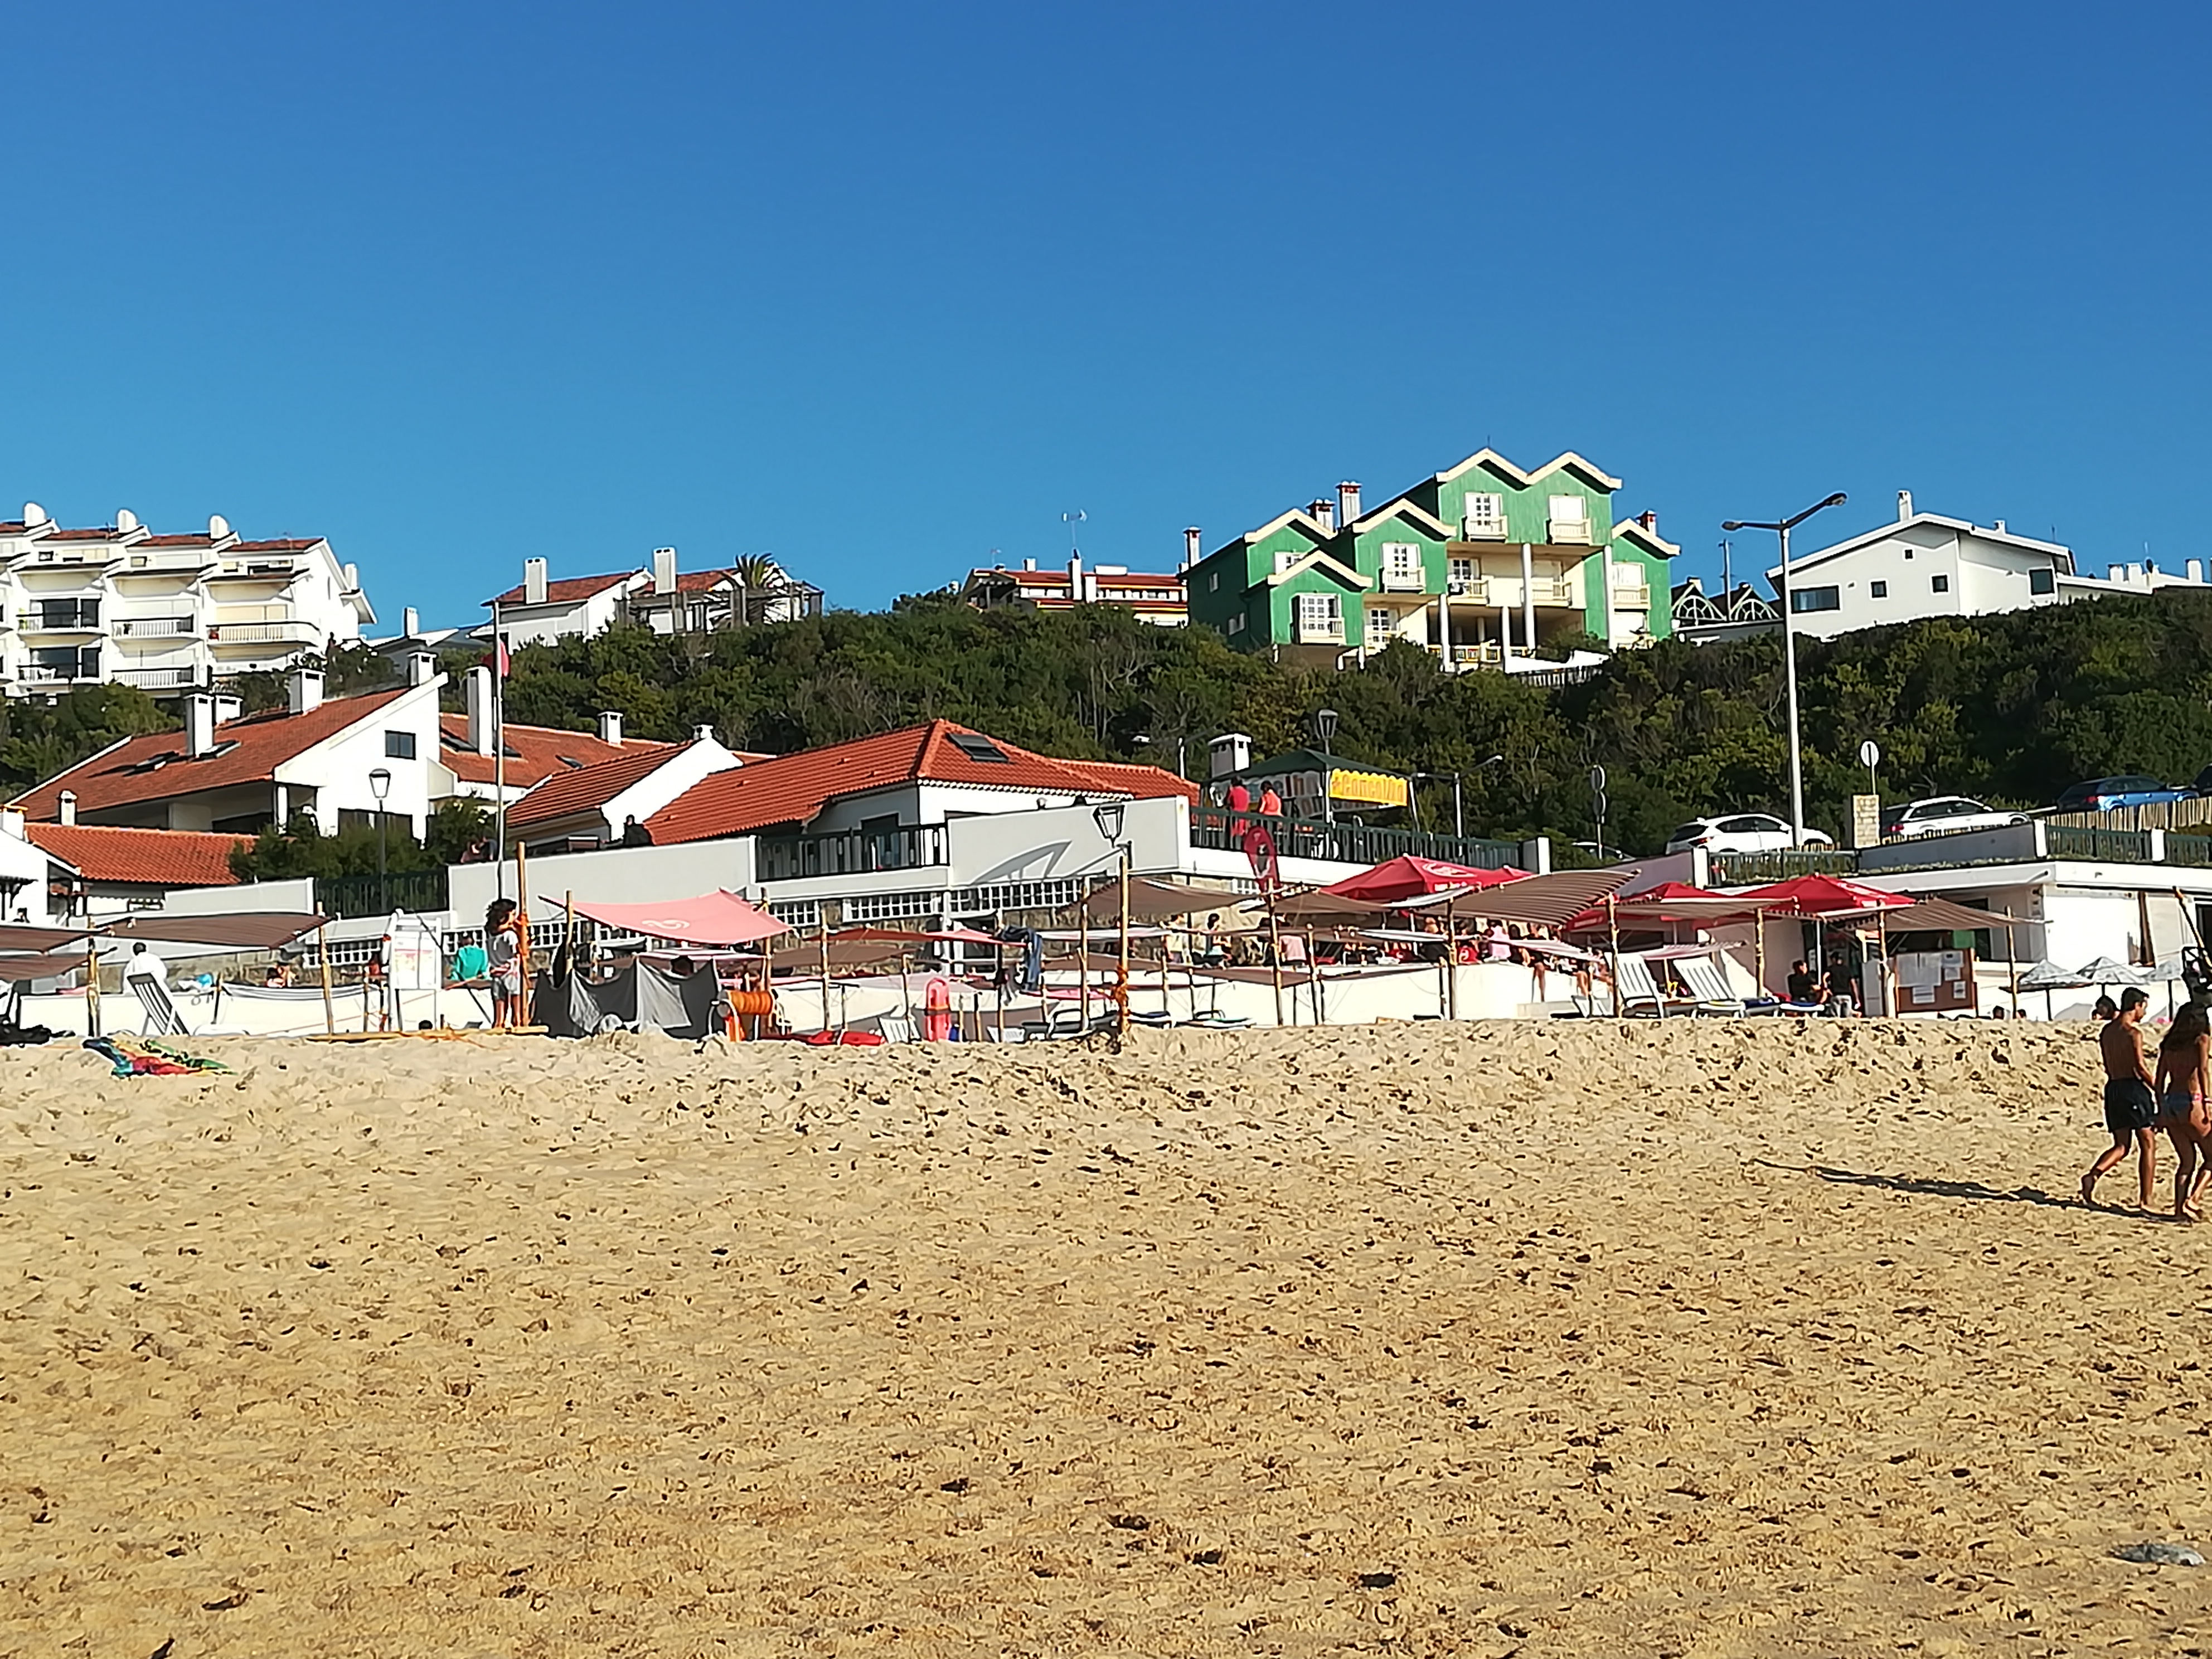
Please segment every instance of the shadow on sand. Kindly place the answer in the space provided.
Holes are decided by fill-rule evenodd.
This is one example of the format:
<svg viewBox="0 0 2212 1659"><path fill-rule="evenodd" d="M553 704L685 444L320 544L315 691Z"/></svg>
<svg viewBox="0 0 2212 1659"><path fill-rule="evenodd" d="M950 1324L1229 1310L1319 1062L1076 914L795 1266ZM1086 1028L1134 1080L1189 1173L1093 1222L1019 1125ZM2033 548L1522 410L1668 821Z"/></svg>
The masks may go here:
<svg viewBox="0 0 2212 1659"><path fill-rule="evenodd" d="M2082 1208L2078 1197L2056 1195L2038 1188L2023 1187L2008 1190L1997 1189L1974 1181L1949 1180L1856 1171L1814 1164L1804 1167L1820 1180L1914 1194L1993 1202L2017 1203L2069 1209ZM1791 1166L1775 1164L1769 1166L1779 1169Z"/></svg>

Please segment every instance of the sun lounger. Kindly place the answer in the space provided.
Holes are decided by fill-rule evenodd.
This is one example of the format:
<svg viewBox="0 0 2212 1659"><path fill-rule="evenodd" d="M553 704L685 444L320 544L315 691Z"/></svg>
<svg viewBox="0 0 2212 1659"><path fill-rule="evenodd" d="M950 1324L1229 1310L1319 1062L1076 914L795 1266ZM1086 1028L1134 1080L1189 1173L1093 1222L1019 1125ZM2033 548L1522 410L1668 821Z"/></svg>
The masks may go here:
<svg viewBox="0 0 2212 1659"><path fill-rule="evenodd" d="M1740 1017L1746 1012L1745 1000L1733 992L1717 959L1711 957L1679 958L1674 966L1693 999L1687 1011L1697 1015Z"/></svg>

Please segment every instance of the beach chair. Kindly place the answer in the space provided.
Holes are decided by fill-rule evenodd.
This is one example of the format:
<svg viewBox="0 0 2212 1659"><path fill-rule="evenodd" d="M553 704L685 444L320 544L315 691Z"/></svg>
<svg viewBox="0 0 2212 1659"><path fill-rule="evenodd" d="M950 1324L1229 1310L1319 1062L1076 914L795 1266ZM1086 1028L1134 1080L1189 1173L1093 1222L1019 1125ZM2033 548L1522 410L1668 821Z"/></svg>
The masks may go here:
<svg viewBox="0 0 2212 1659"><path fill-rule="evenodd" d="M125 978L136 994L145 1016L143 1035L149 1036L189 1036L187 1028L162 981L149 975L125 975Z"/></svg>
<svg viewBox="0 0 2212 1659"><path fill-rule="evenodd" d="M1660 991L1649 963L1641 956L1622 956L1617 961L1617 980L1621 1012L1632 1017L1664 1018L1668 1012L1681 1011L1681 1006L1674 1004Z"/></svg>
<svg viewBox="0 0 2212 1659"><path fill-rule="evenodd" d="M910 1018L885 1015L878 1019L878 1034L888 1042L911 1042L917 1040L915 1022Z"/></svg>
<svg viewBox="0 0 2212 1659"><path fill-rule="evenodd" d="M1674 965L1692 998L1688 1011L1698 1016L1741 1017L1746 1011L1745 1000L1733 992L1717 960L1711 957L1679 958Z"/></svg>

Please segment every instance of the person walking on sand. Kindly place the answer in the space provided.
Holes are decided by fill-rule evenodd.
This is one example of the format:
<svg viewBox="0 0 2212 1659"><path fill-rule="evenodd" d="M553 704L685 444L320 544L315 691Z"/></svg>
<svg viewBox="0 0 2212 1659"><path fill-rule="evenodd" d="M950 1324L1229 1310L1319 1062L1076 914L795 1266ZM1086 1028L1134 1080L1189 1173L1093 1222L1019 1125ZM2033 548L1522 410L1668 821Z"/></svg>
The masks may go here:
<svg viewBox="0 0 2212 1659"><path fill-rule="evenodd" d="M2156 1181L2156 1138L2151 1126L2158 1116L2154 1076L2143 1060L2140 1029L2148 1001L2148 994L2137 987L2124 992L2116 1014L2099 1032L2099 1043L2106 1079L2103 1095L2106 1125L2114 1140L2082 1177L2080 1192L2084 1204L2094 1206L2095 1182L2124 1160L2132 1146L2138 1154L2141 1206L2152 1208Z"/></svg>
<svg viewBox="0 0 2212 1659"><path fill-rule="evenodd" d="M518 907L513 899L497 898L487 908L484 927L486 952L492 989L493 1029L522 1024L521 943Z"/></svg>
<svg viewBox="0 0 2212 1659"><path fill-rule="evenodd" d="M2198 1195L2212 1170L2206 1143L2212 1139L2212 1114L2208 1114L2207 1096L2212 1086L2212 1020L2203 1004L2193 999L2181 1007L2159 1045L2154 1090L2160 1105L2157 1127L2166 1130L2177 1156L2173 1212L2177 1221L2201 1220Z"/></svg>

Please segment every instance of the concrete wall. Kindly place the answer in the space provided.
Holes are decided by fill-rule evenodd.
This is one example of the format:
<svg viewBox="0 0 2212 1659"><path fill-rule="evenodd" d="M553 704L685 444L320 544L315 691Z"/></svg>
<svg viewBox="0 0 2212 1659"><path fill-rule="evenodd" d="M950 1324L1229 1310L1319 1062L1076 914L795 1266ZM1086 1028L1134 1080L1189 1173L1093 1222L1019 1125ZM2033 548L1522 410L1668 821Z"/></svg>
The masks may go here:
<svg viewBox="0 0 2212 1659"><path fill-rule="evenodd" d="M698 896L720 888L740 891L755 886L752 841L748 836L665 847L611 848L528 860L529 908L536 916L547 915L568 891L580 899L605 902L649 902ZM501 866L487 863L453 866L448 872L450 911L459 927L472 926L501 890ZM511 859L503 866L505 895L514 897L517 890L517 866Z"/></svg>

